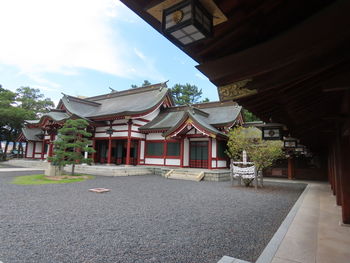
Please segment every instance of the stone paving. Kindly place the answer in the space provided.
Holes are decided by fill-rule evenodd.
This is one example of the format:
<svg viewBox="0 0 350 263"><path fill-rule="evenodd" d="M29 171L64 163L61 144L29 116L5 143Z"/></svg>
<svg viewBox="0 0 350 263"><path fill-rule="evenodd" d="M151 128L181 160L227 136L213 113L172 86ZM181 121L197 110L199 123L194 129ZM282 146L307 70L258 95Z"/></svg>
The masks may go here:
<svg viewBox="0 0 350 263"><path fill-rule="evenodd" d="M31 172L0 172L0 262L75 262L140 262L144 263L153 262L181 263L200 262L216 262L226 255L249 261L255 261L271 238L305 187L305 184L266 183L266 187L257 191L253 188L231 187L230 182L193 182L167 179L157 176L117 177L107 177L97 176L96 179L83 182L67 184L22 186L9 184L13 177ZM91 193L87 189L104 187L112 190L108 193L100 194Z"/></svg>

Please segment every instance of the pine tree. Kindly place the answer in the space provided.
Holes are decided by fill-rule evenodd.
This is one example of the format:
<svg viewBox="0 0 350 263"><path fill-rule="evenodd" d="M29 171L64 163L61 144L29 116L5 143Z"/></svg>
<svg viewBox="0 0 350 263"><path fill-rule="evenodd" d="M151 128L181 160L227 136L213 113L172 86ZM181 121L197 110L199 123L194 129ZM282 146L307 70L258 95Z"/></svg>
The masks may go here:
<svg viewBox="0 0 350 263"><path fill-rule="evenodd" d="M54 156L49 158L53 165L58 166L61 168L70 163L72 166L71 174L74 175L75 165L83 163L91 164L92 160L91 158L84 158L83 152L93 153L95 150L88 146L92 143L88 138L92 136L92 134L86 131L88 124L87 120L81 119L71 120L67 120L62 128L58 130L58 137L54 144L55 147L54 152Z"/></svg>

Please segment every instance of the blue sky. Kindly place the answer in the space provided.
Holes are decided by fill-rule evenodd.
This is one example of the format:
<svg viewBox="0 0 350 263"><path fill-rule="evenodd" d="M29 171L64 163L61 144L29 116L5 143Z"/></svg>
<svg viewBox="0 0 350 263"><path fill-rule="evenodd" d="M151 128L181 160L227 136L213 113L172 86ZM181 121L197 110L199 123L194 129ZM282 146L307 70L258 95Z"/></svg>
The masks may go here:
<svg viewBox="0 0 350 263"><path fill-rule="evenodd" d="M211 101L218 100L216 87L203 75L195 68L196 62L190 58L130 10L117 0L10 0L0 0L0 84L5 88L13 90L21 86L28 86L39 89L48 97L57 102L61 96L61 92L76 96L91 96L110 92L109 87L118 90L129 89L132 83L139 85L146 79L153 83L169 80L168 85L170 87L177 83L183 84L188 83L196 85L203 90L203 98L208 97Z"/></svg>

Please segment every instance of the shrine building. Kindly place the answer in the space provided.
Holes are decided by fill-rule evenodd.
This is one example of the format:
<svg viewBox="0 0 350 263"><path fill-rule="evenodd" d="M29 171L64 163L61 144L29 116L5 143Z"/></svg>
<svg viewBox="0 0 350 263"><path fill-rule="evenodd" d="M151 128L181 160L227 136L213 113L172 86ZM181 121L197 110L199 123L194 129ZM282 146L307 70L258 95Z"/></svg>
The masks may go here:
<svg viewBox="0 0 350 263"><path fill-rule="evenodd" d="M129 165L149 165L183 167L214 169L228 168L228 160L225 153L228 130L232 127L243 123L241 107L234 102L210 102L184 106L175 106L170 91L164 83L117 92L86 98L80 98L67 95L63 95L56 108L43 115L40 120L26 120L20 139L27 142L25 158L45 160L48 156L53 156L54 147L53 143L57 137L57 131L67 119L83 118L89 122L88 131L92 133L92 147L97 151L90 156L95 163L104 164Z"/></svg>

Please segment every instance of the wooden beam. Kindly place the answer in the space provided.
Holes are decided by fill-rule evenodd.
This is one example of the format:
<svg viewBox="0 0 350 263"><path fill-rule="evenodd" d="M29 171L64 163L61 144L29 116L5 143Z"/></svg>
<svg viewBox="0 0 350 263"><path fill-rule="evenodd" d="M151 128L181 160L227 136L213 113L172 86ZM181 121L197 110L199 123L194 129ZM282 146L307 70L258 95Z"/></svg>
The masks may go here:
<svg viewBox="0 0 350 263"><path fill-rule="evenodd" d="M350 33L348 29L350 25L348 17L348 11L350 8L350 2L346 1L338 1L326 9L288 32L272 40L235 54L201 64L197 68L216 84L223 85L227 83L220 83L216 81L229 75L231 82L253 77L268 72L274 71L278 68L284 67L292 64L306 57L318 56L320 53L324 53L327 49L338 46L338 44L343 42L345 38L349 37ZM288 42L288 49L284 48ZM232 65L240 65L233 68Z"/></svg>

